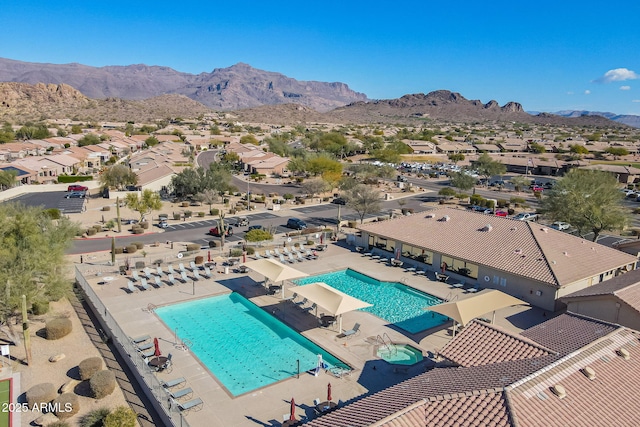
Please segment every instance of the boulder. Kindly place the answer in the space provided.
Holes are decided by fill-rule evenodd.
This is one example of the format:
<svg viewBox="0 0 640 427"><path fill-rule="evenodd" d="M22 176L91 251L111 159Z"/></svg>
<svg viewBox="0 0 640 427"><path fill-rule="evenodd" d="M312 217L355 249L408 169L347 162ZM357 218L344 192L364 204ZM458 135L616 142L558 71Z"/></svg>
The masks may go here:
<svg viewBox="0 0 640 427"><path fill-rule="evenodd" d="M59 361L65 358L66 357L65 354L61 353L50 357L48 361L54 363Z"/></svg>
<svg viewBox="0 0 640 427"><path fill-rule="evenodd" d="M55 423L59 421L58 417L57 417L52 413L46 413L33 421L35 425L40 426L48 426Z"/></svg>
<svg viewBox="0 0 640 427"><path fill-rule="evenodd" d="M73 379L72 379L62 385L59 390L60 393L72 393L77 385L80 384L80 381Z"/></svg>

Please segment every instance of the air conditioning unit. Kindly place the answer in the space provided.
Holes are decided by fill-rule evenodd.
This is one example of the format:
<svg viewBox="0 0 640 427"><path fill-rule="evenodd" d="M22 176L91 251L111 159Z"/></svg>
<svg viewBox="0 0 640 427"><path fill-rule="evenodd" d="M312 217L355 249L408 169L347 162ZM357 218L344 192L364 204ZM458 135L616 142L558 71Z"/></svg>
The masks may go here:
<svg viewBox="0 0 640 427"><path fill-rule="evenodd" d="M537 290L535 294L537 295L535 296L540 296L542 295L542 291L538 290Z"/></svg>

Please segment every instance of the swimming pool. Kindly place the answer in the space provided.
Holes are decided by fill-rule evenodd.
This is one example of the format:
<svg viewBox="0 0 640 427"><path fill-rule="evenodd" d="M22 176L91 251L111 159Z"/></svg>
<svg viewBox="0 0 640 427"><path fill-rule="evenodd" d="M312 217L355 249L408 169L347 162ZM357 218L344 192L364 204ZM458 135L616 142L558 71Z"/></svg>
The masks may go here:
<svg viewBox="0 0 640 427"><path fill-rule="evenodd" d="M393 324L398 327L411 333L416 333L445 323L449 318L434 312L426 311L422 308L439 304L444 301L429 294L422 292L398 282L382 282L350 269L324 274L296 280L294 282L301 285L319 282L323 282L347 294L372 304L374 306L363 309Z"/></svg>
<svg viewBox="0 0 640 427"><path fill-rule="evenodd" d="M323 362L330 366L346 366L341 361L237 293L231 293L220 296L157 308L156 313L169 328L178 331L178 335L183 339L189 339L193 344L191 350L216 377L232 395L237 396L293 376L297 374L297 361L300 360L300 372L311 370L317 366L319 353L323 356Z"/></svg>

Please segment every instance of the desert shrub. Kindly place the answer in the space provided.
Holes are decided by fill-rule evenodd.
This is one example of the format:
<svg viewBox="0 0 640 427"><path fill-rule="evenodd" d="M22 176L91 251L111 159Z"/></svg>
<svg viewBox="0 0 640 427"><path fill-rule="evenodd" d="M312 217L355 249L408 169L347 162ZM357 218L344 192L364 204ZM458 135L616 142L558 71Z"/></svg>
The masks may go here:
<svg viewBox="0 0 640 427"><path fill-rule="evenodd" d="M57 397L57 391L55 386L51 383L42 383L34 386L27 390L25 394L28 405L31 407L34 405L38 405L50 402Z"/></svg>
<svg viewBox="0 0 640 427"><path fill-rule="evenodd" d="M97 232L103 231L102 230L102 225L100 224L95 224L94 223L93 228L95 228Z"/></svg>
<svg viewBox="0 0 640 427"><path fill-rule="evenodd" d="M117 254L123 254L124 252L124 247L115 247L114 251L116 255Z"/></svg>
<svg viewBox="0 0 640 427"><path fill-rule="evenodd" d="M242 250L240 249L231 249L230 252L230 256L233 257L238 257L242 256Z"/></svg>
<svg viewBox="0 0 640 427"><path fill-rule="evenodd" d="M184 213L184 217L187 218L191 218L192 216L192 211L188 210L185 210Z"/></svg>
<svg viewBox="0 0 640 427"><path fill-rule="evenodd" d="M92 236L96 234L97 232L95 228L91 227L86 230L86 234L89 236Z"/></svg>
<svg viewBox="0 0 640 427"><path fill-rule="evenodd" d="M315 242L311 240L307 240L306 243L306 245L314 245L315 243Z"/></svg>
<svg viewBox="0 0 640 427"><path fill-rule="evenodd" d="M203 217L205 216L205 212L198 212L197 215L199 217Z"/></svg>
<svg viewBox="0 0 640 427"><path fill-rule="evenodd" d="M133 228L132 231L133 234L143 234L144 232L145 231L141 228Z"/></svg>
<svg viewBox="0 0 640 427"><path fill-rule="evenodd" d="M137 247L135 244L130 244L132 245L127 245L125 248L127 253L131 254L136 252L138 248Z"/></svg>
<svg viewBox="0 0 640 427"><path fill-rule="evenodd" d="M356 228L357 226L357 222L355 221L348 221L348 227L351 228Z"/></svg>
<svg viewBox="0 0 640 427"><path fill-rule="evenodd" d="M61 217L61 212L59 209L55 208L49 208L51 209L47 209L43 212L51 219L60 219Z"/></svg>
<svg viewBox="0 0 640 427"><path fill-rule="evenodd" d="M196 256L195 259L195 263L198 264L203 264L204 260L204 257L202 256Z"/></svg>
<svg viewBox="0 0 640 427"><path fill-rule="evenodd" d="M142 242L133 242L132 245L135 245L138 250L140 250L144 248L144 243Z"/></svg>
<svg viewBox="0 0 640 427"><path fill-rule="evenodd" d="M140 223L140 227L143 229L148 229L149 227L149 222L145 221Z"/></svg>
<svg viewBox="0 0 640 427"><path fill-rule="evenodd" d="M210 209L210 214L215 216L219 215L219 209L215 208L211 208L213 209Z"/></svg>
<svg viewBox="0 0 640 427"><path fill-rule="evenodd" d="M497 207L500 208L509 207L509 203L507 200L503 199L497 199Z"/></svg>
<svg viewBox="0 0 640 427"><path fill-rule="evenodd" d="M179 220L181 217L180 213L173 213L173 219L175 220Z"/></svg>
<svg viewBox="0 0 640 427"><path fill-rule="evenodd" d="M55 414L58 418L63 420L69 418L78 413L80 409L80 405L79 401L78 396L73 393L63 393L56 398L53 403L56 405L56 409ZM71 407L69 410L69 405Z"/></svg>
<svg viewBox="0 0 640 427"><path fill-rule="evenodd" d="M113 372L106 370L102 370L97 372L90 378L89 383L92 398L100 399L109 395L115 390L116 384L116 380L115 375Z"/></svg>
<svg viewBox="0 0 640 427"><path fill-rule="evenodd" d="M49 310L49 302L45 300L37 300L32 303L32 311L34 315L39 315L46 314Z"/></svg>
<svg viewBox="0 0 640 427"><path fill-rule="evenodd" d="M62 338L67 335L72 331L72 324L70 319L62 317L51 320L47 322L45 327L46 337L49 340L56 340Z"/></svg>
<svg viewBox="0 0 640 427"><path fill-rule="evenodd" d="M103 206L102 209L102 211L110 211L111 207L109 206Z"/></svg>
<svg viewBox="0 0 640 427"><path fill-rule="evenodd" d="M209 248L214 248L218 246L216 245L218 245L216 241L211 240L210 242L209 240Z"/></svg>
<svg viewBox="0 0 640 427"><path fill-rule="evenodd" d="M188 202L181 202L180 206L182 207L186 207L190 206L190 203Z"/></svg>
<svg viewBox="0 0 640 427"><path fill-rule="evenodd" d="M137 417L134 411L128 407L121 406L118 407L105 418L103 426L106 427L137 427Z"/></svg>
<svg viewBox="0 0 640 427"><path fill-rule="evenodd" d="M111 412L110 408L103 407L105 408L99 408L90 412L86 415L81 418L80 423L80 427L103 427L105 419Z"/></svg>
<svg viewBox="0 0 640 427"><path fill-rule="evenodd" d="M255 248L251 247L247 247L246 250L247 255L254 255L255 253Z"/></svg>
<svg viewBox="0 0 640 427"><path fill-rule="evenodd" d="M186 250L189 251L196 251L200 249L200 245L199 244L191 243L189 244L187 244Z"/></svg>
<svg viewBox="0 0 640 427"><path fill-rule="evenodd" d="M93 357L82 360L78 366L79 370L80 379L85 380L90 379L95 373L103 369L103 360L99 357Z"/></svg>

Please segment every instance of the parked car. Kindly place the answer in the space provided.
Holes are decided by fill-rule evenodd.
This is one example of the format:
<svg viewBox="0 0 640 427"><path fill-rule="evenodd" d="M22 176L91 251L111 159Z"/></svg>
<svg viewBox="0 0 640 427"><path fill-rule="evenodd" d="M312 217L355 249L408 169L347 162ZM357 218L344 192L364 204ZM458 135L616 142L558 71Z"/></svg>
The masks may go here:
<svg viewBox="0 0 640 427"><path fill-rule="evenodd" d="M570 224L565 222L559 221L553 223L549 226L552 228L561 231L568 230L571 226Z"/></svg>
<svg viewBox="0 0 640 427"><path fill-rule="evenodd" d="M506 184L507 183L503 180L496 180L489 183L489 186L505 186Z"/></svg>
<svg viewBox="0 0 640 427"><path fill-rule="evenodd" d="M263 230L265 229L264 226L256 224L249 226L247 231L256 230Z"/></svg>
<svg viewBox="0 0 640 427"><path fill-rule="evenodd" d="M534 213L520 213L513 217L513 219L523 221L535 221L538 219L538 215Z"/></svg>
<svg viewBox="0 0 640 427"><path fill-rule="evenodd" d="M341 205L346 205L346 200L342 198L338 197L338 198L333 199L331 203Z"/></svg>
<svg viewBox="0 0 640 427"><path fill-rule="evenodd" d="M290 228L297 230L302 230L307 228L307 224L303 220L296 218L290 218L287 223L285 227Z"/></svg>
<svg viewBox="0 0 640 427"><path fill-rule="evenodd" d="M498 216L502 217L506 217L508 216L508 212L506 211L499 210L495 212L495 215Z"/></svg>
<svg viewBox="0 0 640 427"><path fill-rule="evenodd" d="M69 185L67 191L70 192L84 192L88 191L88 187L80 185L74 184L73 185Z"/></svg>
<svg viewBox="0 0 640 427"><path fill-rule="evenodd" d="M397 177L397 181L400 182L407 182L407 178L406 177L402 175L398 175Z"/></svg>
<svg viewBox="0 0 640 427"><path fill-rule="evenodd" d="M65 196L65 198L85 198L85 194L87 194L83 191L72 191L74 192L67 193Z"/></svg>
<svg viewBox="0 0 640 427"><path fill-rule="evenodd" d="M249 225L249 221L247 217L238 217L234 225L237 227L241 226L245 226Z"/></svg>
<svg viewBox="0 0 640 427"><path fill-rule="evenodd" d="M209 234L213 236L220 237L221 235L221 228L219 225L215 225L217 226L213 227L209 230ZM225 224L225 236L232 236L233 234L233 228L229 225Z"/></svg>
<svg viewBox="0 0 640 427"><path fill-rule="evenodd" d="M164 220L162 220L156 225L160 228L164 228L163 229L168 227L168 222Z"/></svg>
<svg viewBox="0 0 640 427"><path fill-rule="evenodd" d="M532 186L531 189L533 192L543 192L544 188L542 186L536 185L537 186Z"/></svg>

